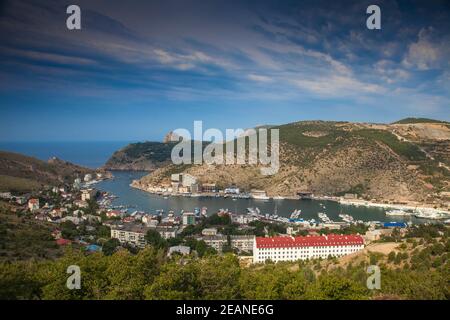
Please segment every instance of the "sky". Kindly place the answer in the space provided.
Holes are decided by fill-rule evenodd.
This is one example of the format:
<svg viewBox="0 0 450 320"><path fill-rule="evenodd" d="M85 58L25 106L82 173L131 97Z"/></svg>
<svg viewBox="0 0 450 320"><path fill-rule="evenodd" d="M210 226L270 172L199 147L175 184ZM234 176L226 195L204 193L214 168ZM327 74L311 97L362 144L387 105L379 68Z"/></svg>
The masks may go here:
<svg viewBox="0 0 450 320"><path fill-rule="evenodd" d="M70 1L29 1L13 0L0 3L0 141L126 141L161 140L167 132L180 128L193 129L193 120L202 120L204 128L248 128L264 124L281 124L304 120L342 120L386 123L410 116L450 120L450 1L440 1L232 1L201 0L127 1L104 0ZM81 30L68 30L66 26L66 7L76 3L81 9ZM381 9L381 30L369 30L366 26L366 7L376 3Z"/></svg>

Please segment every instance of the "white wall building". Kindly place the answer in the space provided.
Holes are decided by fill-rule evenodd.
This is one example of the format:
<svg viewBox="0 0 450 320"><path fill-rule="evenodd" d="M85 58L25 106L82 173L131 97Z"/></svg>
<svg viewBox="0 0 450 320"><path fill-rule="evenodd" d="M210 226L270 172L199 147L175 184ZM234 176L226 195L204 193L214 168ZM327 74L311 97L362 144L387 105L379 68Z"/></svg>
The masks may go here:
<svg viewBox="0 0 450 320"><path fill-rule="evenodd" d="M232 248L235 248L239 250L239 251L252 252L254 247L255 237L256 236L250 235L231 235L230 238L230 244Z"/></svg>
<svg viewBox="0 0 450 320"><path fill-rule="evenodd" d="M119 240L121 244L127 243L141 248L145 247L146 243L145 236L149 228L139 225L134 225L130 224L128 225L118 226L111 229L111 238L115 238Z"/></svg>
<svg viewBox="0 0 450 320"><path fill-rule="evenodd" d="M264 263L267 259L274 262L283 261L291 261L321 258L325 259L331 256L338 257L354 253L364 248L364 240L362 236L358 235L329 235L325 236L321 236L277 237L257 237L254 243L253 254L253 259L254 263Z"/></svg>

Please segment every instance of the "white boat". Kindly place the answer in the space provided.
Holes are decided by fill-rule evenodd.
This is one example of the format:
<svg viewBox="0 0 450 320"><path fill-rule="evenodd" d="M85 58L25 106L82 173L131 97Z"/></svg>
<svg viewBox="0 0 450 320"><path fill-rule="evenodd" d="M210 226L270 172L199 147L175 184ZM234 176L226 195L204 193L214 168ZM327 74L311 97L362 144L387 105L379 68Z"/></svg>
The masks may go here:
<svg viewBox="0 0 450 320"><path fill-rule="evenodd" d="M448 217L449 216L445 214L434 210L427 210L423 209L421 210L417 210L414 214L415 217L418 218L435 220L440 219L444 219Z"/></svg>
<svg viewBox="0 0 450 320"><path fill-rule="evenodd" d="M411 214L411 213L406 211L400 210L390 210L386 212L386 216L410 216Z"/></svg>
<svg viewBox="0 0 450 320"><path fill-rule="evenodd" d="M291 213L290 218L293 219L298 219L301 213L301 210L296 210L298 209L294 210L295 211Z"/></svg>
<svg viewBox="0 0 450 320"><path fill-rule="evenodd" d="M254 195L251 197L255 200L270 200L270 197L262 195Z"/></svg>
<svg viewBox="0 0 450 320"><path fill-rule="evenodd" d="M277 196L273 197L273 200L284 200L285 198L281 196Z"/></svg>

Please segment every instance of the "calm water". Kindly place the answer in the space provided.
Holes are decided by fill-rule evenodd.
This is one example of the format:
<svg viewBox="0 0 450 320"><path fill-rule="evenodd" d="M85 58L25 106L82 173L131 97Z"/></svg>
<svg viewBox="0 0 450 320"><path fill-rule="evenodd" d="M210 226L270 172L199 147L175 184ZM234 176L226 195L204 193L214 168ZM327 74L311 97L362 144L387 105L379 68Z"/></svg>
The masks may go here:
<svg viewBox="0 0 450 320"><path fill-rule="evenodd" d="M129 210L138 210L153 213L157 210L162 209L166 212L173 210L177 215L181 210L192 211L196 208L207 207L209 214L213 213L222 208L239 213L245 213L247 207L258 207L262 213L273 213L277 209L278 215L288 217L296 209L301 209L303 219L318 219L317 212L325 212L333 221L342 221L338 216L340 212L352 215L356 219L366 221L403 221L402 217L394 218L385 216L384 209L347 206L343 206L338 203L330 201L298 200L271 200L267 202L248 199L239 199L235 200L228 198L194 198L178 196L166 199L162 196L150 194L130 187L129 185L133 179L138 179L146 174L145 172L113 172L115 179L104 181L96 185L97 189L110 192L120 198L114 200L113 205L119 205L136 206ZM412 222L418 222L413 217ZM320 205L325 205L325 209Z"/></svg>
<svg viewBox="0 0 450 320"><path fill-rule="evenodd" d="M46 161L52 157L57 157L63 160L68 161L83 166L91 168L97 168L103 165L115 151L128 144L128 142L0 142L0 150L15 152L34 157Z"/></svg>

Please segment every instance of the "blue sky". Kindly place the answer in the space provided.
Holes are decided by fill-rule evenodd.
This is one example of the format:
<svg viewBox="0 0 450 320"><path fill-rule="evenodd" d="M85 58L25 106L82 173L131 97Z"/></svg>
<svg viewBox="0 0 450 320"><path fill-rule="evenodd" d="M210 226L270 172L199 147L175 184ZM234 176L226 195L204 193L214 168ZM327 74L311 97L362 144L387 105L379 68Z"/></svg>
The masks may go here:
<svg viewBox="0 0 450 320"><path fill-rule="evenodd" d="M371 31L365 27L366 9L372 1L137 1L90 0L86 1L7 1L0 6L0 141L160 140L169 131L178 128L192 128L193 120L203 120L205 128L247 128L262 124L279 124L308 119L390 122L408 116L425 117L450 120L450 5L448 1L377 1L382 13L382 30ZM82 12L82 31L67 31L65 9L68 4L79 4Z"/></svg>

